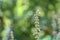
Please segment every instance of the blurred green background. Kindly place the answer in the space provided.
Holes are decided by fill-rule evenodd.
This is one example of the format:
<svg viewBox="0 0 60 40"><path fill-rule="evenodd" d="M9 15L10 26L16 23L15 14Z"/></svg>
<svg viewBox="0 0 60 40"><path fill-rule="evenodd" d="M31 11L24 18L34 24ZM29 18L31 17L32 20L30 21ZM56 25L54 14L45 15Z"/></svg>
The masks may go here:
<svg viewBox="0 0 60 40"><path fill-rule="evenodd" d="M9 31L7 31L9 27L12 27L11 31L12 30L13 30L14 40L35 40L35 39L32 33L32 29L34 28L34 15L36 12L36 8L37 6L40 12L39 18L39 22L40 24L38 25L42 26L47 23L49 23L46 25L50 25L54 23L55 23L54 26L56 24L58 26L56 26L58 30L60 29L58 29L60 25L59 24L60 20L58 20L60 13L60 0L0 0L0 20L4 19L2 20L4 21L1 21L0 25L1 23L0 30L1 28L0 32L0 36L4 37L2 38L7 37L5 36L9 33L6 33ZM56 19L55 20L55 18L56 18ZM1 34L2 34L2 35L1 36ZM5 39L3 39L3 40L4 40Z"/></svg>

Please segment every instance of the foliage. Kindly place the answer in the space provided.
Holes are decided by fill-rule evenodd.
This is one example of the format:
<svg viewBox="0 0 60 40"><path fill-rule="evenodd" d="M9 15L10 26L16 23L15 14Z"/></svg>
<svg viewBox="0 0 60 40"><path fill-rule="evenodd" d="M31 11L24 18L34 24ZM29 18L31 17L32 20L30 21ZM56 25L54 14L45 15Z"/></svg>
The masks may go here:
<svg viewBox="0 0 60 40"><path fill-rule="evenodd" d="M31 30L34 26L34 16L35 18L34 13L35 15L36 11L37 6L39 10L40 8L39 12L40 10L39 18L39 22L41 27L42 26L47 23L49 23L47 25L51 24L50 25L52 24L53 17L53 13L58 14L56 15L60 14L59 10L60 12L60 4L59 6L60 2L59 0L0 0L0 10L1 10L3 14L3 18L7 17L5 18L10 19L14 22L12 22L14 34L14 39L17 40L35 40L32 34ZM57 24L58 24L57 20L56 23ZM1 11L0 13L1 15ZM6 21L6 20L5 19L5 21ZM39 40L40 40L40 39L39 38Z"/></svg>

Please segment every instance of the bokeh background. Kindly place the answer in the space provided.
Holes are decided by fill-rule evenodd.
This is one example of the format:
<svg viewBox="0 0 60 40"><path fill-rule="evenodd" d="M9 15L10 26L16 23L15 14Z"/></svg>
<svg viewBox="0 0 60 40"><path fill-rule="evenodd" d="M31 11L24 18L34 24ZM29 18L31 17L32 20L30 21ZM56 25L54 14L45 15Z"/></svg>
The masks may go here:
<svg viewBox="0 0 60 40"><path fill-rule="evenodd" d="M59 26L60 22L60 0L0 0L0 40L10 40L11 38L11 37L15 38L12 40L35 40L34 35L33 37L33 32L31 31L34 31L34 26L35 28L34 23L34 16L35 18L34 14L36 13L36 8L39 9L40 14L39 15L39 27L43 27L43 28L41 29L45 29L44 28L43 26L47 23L47 25L51 25L50 26L52 25L53 30L56 30L54 31L59 32L60 28L60 24ZM12 36L10 35L12 34ZM37 12L37 14L38 14L38 13ZM12 33L11 32L12 30Z"/></svg>

